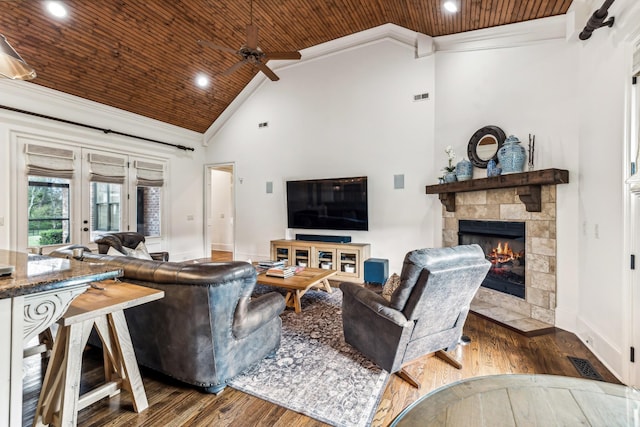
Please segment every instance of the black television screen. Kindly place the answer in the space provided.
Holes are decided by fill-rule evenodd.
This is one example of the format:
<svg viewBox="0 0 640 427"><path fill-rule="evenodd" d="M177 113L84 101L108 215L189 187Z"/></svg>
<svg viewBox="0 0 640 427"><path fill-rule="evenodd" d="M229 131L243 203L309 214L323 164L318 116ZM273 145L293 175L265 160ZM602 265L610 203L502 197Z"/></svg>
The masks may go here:
<svg viewBox="0 0 640 427"><path fill-rule="evenodd" d="M367 177L353 177L349 178L319 179L311 180L287 181L287 204L288 228L340 230L368 230L367 181Z"/></svg>

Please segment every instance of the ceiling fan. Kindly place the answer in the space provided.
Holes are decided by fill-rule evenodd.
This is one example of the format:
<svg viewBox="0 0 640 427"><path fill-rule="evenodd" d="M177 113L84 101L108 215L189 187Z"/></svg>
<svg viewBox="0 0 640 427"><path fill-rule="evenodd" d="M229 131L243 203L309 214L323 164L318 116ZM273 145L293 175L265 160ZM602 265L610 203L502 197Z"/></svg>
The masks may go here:
<svg viewBox="0 0 640 427"><path fill-rule="evenodd" d="M301 58L301 54L297 51L285 52L264 52L257 46L258 40L258 27L252 23L253 0L250 3L250 23L246 28L246 43L236 50L207 41L201 40L197 42L202 46L210 47L219 50L236 54L242 59L221 74L224 75L229 75L244 65L247 64L254 66L264 73L267 77L273 81L279 80L279 78L270 68L266 66L266 62L270 60L297 60Z"/></svg>

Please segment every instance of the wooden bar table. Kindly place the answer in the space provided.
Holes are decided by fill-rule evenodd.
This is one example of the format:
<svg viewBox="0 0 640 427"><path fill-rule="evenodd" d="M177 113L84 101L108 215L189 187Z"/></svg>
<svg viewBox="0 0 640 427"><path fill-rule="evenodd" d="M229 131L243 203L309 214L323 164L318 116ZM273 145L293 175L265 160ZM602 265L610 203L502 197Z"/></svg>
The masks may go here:
<svg viewBox="0 0 640 427"><path fill-rule="evenodd" d="M34 420L33 426L53 425L66 427L77 425L77 412L104 397L116 395L122 388L131 392L134 410L139 413L147 408L148 404L124 313L125 309L159 299L164 297L164 291L118 281L110 280L98 283L74 300L59 321L60 326L43 383ZM103 346L106 383L80 396L79 392L80 386L82 354L90 333L95 326Z"/></svg>
<svg viewBox="0 0 640 427"><path fill-rule="evenodd" d="M64 313L73 299L86 290L90 282L119 277L123 274L121 269L105 265L24 253L0 249L0 264L14 266L14 271L9 275L0 277L0 426L18 427L22 426L22 374L24 345L33 337L44 331Z"/></svg>

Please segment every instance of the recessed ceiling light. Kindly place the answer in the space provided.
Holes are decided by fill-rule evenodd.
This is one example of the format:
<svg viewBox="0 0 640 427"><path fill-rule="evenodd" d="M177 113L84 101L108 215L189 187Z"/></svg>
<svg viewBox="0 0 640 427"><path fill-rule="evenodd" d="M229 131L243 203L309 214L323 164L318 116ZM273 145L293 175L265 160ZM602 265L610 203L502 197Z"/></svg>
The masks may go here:
<svg viewBox="0 0 640 427"><path fill-rule="evenodd" d="M207 75L202 74L198 74L195 79L195 82L197 86L201 88L205 88L209 86L210 82L210 80Z"/></svg>
<svg viewBox="0 0 640 427"><path fill-rule="evenodd" d="M443 3L443 5L444 9L450 13L454 13L458 12L459 8L457 2L453 0L448 0Z"/></svg>
<svg viewBox="0 0 640 427"><path fill-rule="evenodd" d="M52 15L57 18L65 18L68 14L66 6L61 2L57 1L49 1L47 2L46 3L46 8L48 12Z"/></svg>

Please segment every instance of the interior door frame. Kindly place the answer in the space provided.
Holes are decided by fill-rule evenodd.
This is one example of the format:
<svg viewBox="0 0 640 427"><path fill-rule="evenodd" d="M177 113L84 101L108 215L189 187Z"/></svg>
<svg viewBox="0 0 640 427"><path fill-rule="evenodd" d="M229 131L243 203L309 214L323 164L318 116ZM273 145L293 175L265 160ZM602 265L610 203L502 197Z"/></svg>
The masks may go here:
<svg viewBox="0 0 640 427"><path fill-rule="evenodd" d="M623 308L624 312L623 322L624 346L622 350L622 380L626 385L634 387L640 386L640 362L635 351L640 349L640 303L640 272L638 260L640 256L640 200L637 195L631 193L629 183L626 182L623 198L624 208L624 235L623 242L625 251L633 265L623 271L623 276L626 286L623 290L623 297L628 303ZM640 141L640 81L634 83L630 75L626 82L625 92L627 96L625 100L626 119L625 123L624 171L625 177L630 177L637 173L639 167ZM635 29L629 61L633 65L633 55L636 50L640 51L640 26Z"/></svg>
<svg viewBox="0 0 640 427"><path fill-rule="evenodd" d="M204 174L203 178L204 182L204 198L203 245L203 253L208 257L211 253L211 234L209 225L211 220L213 201L211 187L211 172L214 170L225 171L231 173L231 208L233 220L231 229L232 235L231 243L233 259L235 259L236 243L236 192L235 183L236 169L235 162L223 162L219 163L204 164Z"/></svg>

